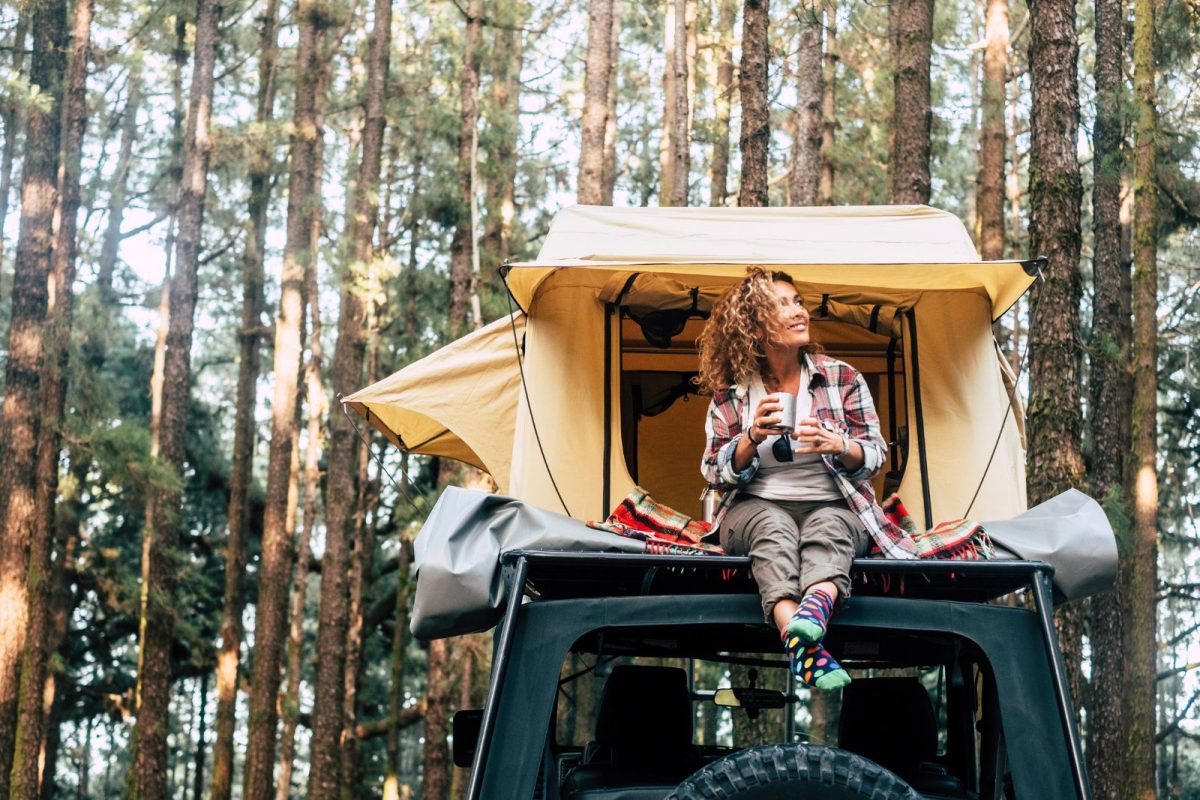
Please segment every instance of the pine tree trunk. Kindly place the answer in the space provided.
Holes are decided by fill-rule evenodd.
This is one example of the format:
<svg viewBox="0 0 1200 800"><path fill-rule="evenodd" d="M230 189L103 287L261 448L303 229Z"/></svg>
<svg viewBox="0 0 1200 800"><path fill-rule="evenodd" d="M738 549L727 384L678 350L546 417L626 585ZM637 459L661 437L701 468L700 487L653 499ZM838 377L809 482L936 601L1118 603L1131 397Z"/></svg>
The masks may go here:
<svg viewBox="0 0 1200 800"><path fill-rule="evenodd" d="M8 205L12 185L13 162L15 157L21 122L21 105L8 98L0 103L0 121L3 125L4 135L4 144L0 159L0 231L4 230L7 219ZM11 72L12 76L20 76L22 72L26 47L29 6L23 4L18 7L18 17L14 31ZM0 260L4 257L4 237L0 236Z"/></svg>
<svg viewBox="0 0 1200 800"><path fill-rule="evenodd" d="M230 495L227 512L228 534L225 550L226 563L217 670L217 703L210 800L231 800L234 762L233 744L240 665L240 648L243 637L244 585L247 556L248 501L256 444L257 383L261 369L261 341L265 330L262 323L265 242L272 173L272 146L265 129L272 120L275 94L274 72L277 53L278 0L269 0L261 18L256 121L262 131L253 142L250 155L246 245L242 260L242 317L239 335L239 361L234 428L233 459L230 474Z"/></svg>
<svg viewBox="0 0 1200 800"><path fill-rule="evenodd" d="M116 165L109 181L111 188L108 205L106 227L103 239L96 280L97 288L101 300L106 306L115 300L113 282L122 239L121 228L128 198L128 178L133 159L134 141L138 134L137 116L141 100L141 73L136 67L131 69L127 82L125 107L122 112L121 134Z"/></svg>
<svg viewBox="0 0 1200 800"><path fill-rule="evenodd" d="M496 143L487 157L491 166L487 183L486 216L487 225L483 240L484 269L490 276L510 257L513 231L516 215L515 187L517 176L517 154L519 143L521 74L523 63L523 32L519 29L525 20L518 10L507 25L495 31L495 70L491 80L491 103L496 118L490 125Z"/></svg>
<svg viewBox="0 0 1200 800"><path fill-rule="evenodd" d="M430 642L428 648L426 710L425 719L423 780L421 796L423 800L447 800L450 784L450 770L449 749L447 743L451 686L448 639L437 639Z"/></svg>
<svg viewBox="0 0 1200 800"><path fill-rule="evenodd" d="M734 82L733 44L735 22L737 11L736 0L719 0L716 40L714 56L717 62L714 119L714 140L711 164L711 185L710 206L720 207L725 205L728 194L728 176L730 149L730 124L732 109L732 96L735 89Z"/></svg>
<svg viewBox="0 0 1200 800"><path fill-rule="evenodd" d="M894 204L925 204L929 202L931 189L930 166L932 120L930 70L932 38L933 0L889 0L888 10L889 41L893 72L893 98L888 169L890 202Z"/></svg>
<svg viewBox="0 0 1200 800"><path fill-rule="evenodd" d="M249 703L250 724L245 773L244 800L268 800L273 796L278 694L280 682L280 667L287 625L287 608L293 556L291 534L287 521L291 457L297 433L296 415L304 317L304 286L306 265L317 256L312 247L313 209L320 209L317 161L322 129L316 100L325 67L318 44L330 20L320 0L302 0L297 11L299 24L293 133L290 148L290 167L285 246L280 280L281 288L280 310L275 329L271 440L269 448L258 600L256 611L254 656Z"/></svg>
<svg viewBox="0 0 1200 800"><path fill-rule="evenodd" d="M673 60L675 36L674 11L677 0L668 0L660 7L663 13L663 55L662 98L663 110L658 152L659 168L658 200L661 207L670 207L672 202L675 163L673 158L672 141L677 106L674 100L676 93Z"/></svg>
<svg viewBox="0 0 1200 800"><path fill-rule="evenodd" d="M160 463L180 479L178 484L149 491L143 537L143 579L138 661L137 712L133 758L127 788L133 800L165 800L167 793L168 737L171 676L171 647L174 637L177 548L184 522L180 515L190 381L191 349L208 166L211 143L209 135L219 8L213 0L198 0L192 78L184 146L183 177L180 186L175 274L171 281L169 319L163 374L161 414L158 435Z"/></svg>
<svg viewBox="0 0 1200 800"><path fill-rule="evenodd" d="M604 155L611 73L611 43L614 18L613 0L589 0L588 41L585 66L585 89L577 193L577 200L580 204L599 205L603 200Z"/></svg>
<svg viewBox="0 0 1200 800"><path fill-rule="evenodd" d="M606 122L605 126L601 197L601 205L612 205L618 171L616 151L618 138L617 121L619 89L620 38L622 26L620 0L612 0L612 19L610 41Z"/></svg>
<svg viewBox="0 0 1200 800"><path fill-rule="evenodd" d="M0 797L7 797L15 742L20 673L26 628L28 551L35 524L34 471L41 413L40 374L43 364L41 330L47 307L47 281L51 271L54 242L53 224L61 124L60 109L63 75L62 46L66 36L65 1L42 0L29 3L34 35L30 79L53 102L48 106L31 106L27 123L21 189L21 218L14 269L3 404L0 413L0 543L0 602Z"/></svg>
<svg viewBox="0 0 1200 800"><path fill-rule="evenodd" d="M742 106L742 126L739 140L742 162L742 173L737 205L745 207L762 207L768 205L768 167L770 132L770 119L768 93L769 42L768 37L769 0L745 0L743 10L742 55L739 86Z"/></svg>
<svg viewBox="0 0 1200 800"><path fill-rule="evenodd" d="M390 664L389 707L389 722L386 746L387 757L385 771L383 800L400 800L399 765L400 743L400 717L404 701L404 677L406 638L405 634L408 628L408 601L410 582L409 572L412 556L412 544L410 540L401 538L397 572L397 591Z"/></svg>
<svg viewBox="0 0 1200 800"><path fill-rule="evenodd" d="M670 183L665 185L668 196L666 205L684 207L688 205L688 189L690 166L689 104L688 93L689 82L687 10L686 0L667 0L670 11L668 21L672 34L668 39L669 44L667 68L672 77L670 84L672 94L667 96L666 101L671 107L668 155L671 161L669 175Z"/></svg>
<svg viewBox="0 0 1200 800"><path fill-rule="evenodd" d="M1029 350L1030 397L1028 411L1028 492L1030 504L1037 504L1067 489L1082 485L1084 472L1080 447L1082 420L1080 397L1080 322L1081 276L1079 271L1081 180L1076 152L1076 139L1079 116L1075 6L1070 0L1040 0L1030 3L1032 41L1029 52L1032 87L1030 173L1030 252L1048 257L1047 274L1031 318ZM1077 605L1063 607L1058 615L1059 636L1073 696L1081 699L1080 646L1082 614Z"/></svg>
<svg viewBox="0 0 1200 800"><path fill-rule="evenodd" d="M1131 444L1132 377L1128 365L1132 337L1130 271L1123 252L1121 229L1121 187L1125 164L1121 100L1123 89L1123 9L1120 0L1097 0L1095 81L1097 96L1097 113L1093 132L1094 154L1093 166L1094 296L1090 354L1088 438L1091 444L1088 472L1090 494L1102 501L1122 544L1118 552L1127 557L1129 507L1123 466ZM1121 758L1124 746L1122 699L1125 693L1122 600L1117 586L1090 599L1091 685L1087 732L1088 771L1095 800L1119 800L1122 775Z"/></svg>
<svg viewBox="0 0 1200 800"><path fill-rule="evenodd" d="M825 10L825 30L826 36L824 58L824 73L822 105L821 174L818 196L820 205L832 205L835 176L835 163L833 150L836 125L836 113L835 94L838 62L836 30L836 8L834 0L827 0Z"/></svg>
<svg viewBox="0 0 1200 800"><path fill-rule="evenodd" d="M806 0L801 11L796 75L797 89L796 134L793 146L792 162L788 185L789 204L795 206L809 206L817 204L821 170L821 144L823 129L822 106L824 89L823 84L821 7L813 0Z"/></svg>
<svg viewBox="0 0 1200 800"><path fill-rule="evenodd" d="M349 421L338 408L329 416L330 450L327 478L325 553L323 557L317 647L319 653L314 700L309 798L336 798L346 776L341 774L340 743L344 734L343 706L344 694L343 671L347 638L346 547L355 489L355 433ZM367 103L357 190L346 239L353 244L351 269L342 293L333 368L334 392L347 394L361 386L365 343L364 335L366 308L359 287L376 255L373 246L378 219L378 194L386 120L385 113L390 46L391 6L387 0L376 0L368 60Z"/></svg>
<svg viewBox="0 0 1200 800"><path fill-rule="evenodd" d="M87 121L86 85L93 6L91 0L80 0L76 3L62 107L62 160L58 172L58 204L55 214L55 239L47 301L41 393L41 419L35 463L34 515L27 578L27 628L21 667L20 692L10 798L14 800L35 800L39 797L40 761L45 732L43 701L52 636L51 606L55 588L52 559L62 419L65 402L73 307L73 289L76 267L76 240L82 143Z"/></svg>
<svg viewBox="0 0 1200 800"><path fill-rule="evenodd" d="M1009 32L1007 0L988 0L986 6L984 66L981 103L982 111L977 202L979 225L979 251L983 260L997 260L1003 258L1005 241L1004 217L1005 161L1004 153L1007 140L1005 125L1006 76Z"/></svg>
<svg viewBox="0 0 1200 800"><path fill-rule="evenodd" d="M474 168L477 132L479 72L483 6L481 0L468 0L466 11L463 64L460 88L460 121L458 155L459 194L456 226L451 243L449 326L450 339L455 339L468 329L468 312L473 291L473 261L474 239L473 221Z"/></svg>
<svg viewBox="0 0 1200 800"><path fill-rule="evenodd" d="M361 513L359 523L354 526L354 542L349 591L349 609L345 648L346 656L343 671L342 717L343 721L340 755L342 780L341 793L342 800L353 800L362 780L359 758L358 740L356 735L358 716L358 685L362 661L364 614L363 598L366 586L370 580L373 567L374 536L369 527L361 523ZM366 499L362 488L366 483L366 476L360 472L359 481L359 508L363 509ZM360 453L360 463L365 464L367 453Z"/></svg>
<svg viewBox="0 0 1200 800"><path fill-rule="evenodd" d="M1125 618L1126 688L1124 694L1125 750L1122 760L1125 798L1152 800L1156 793L1155 744L1156 671L1158 650L1156 616L1157 571L1157 375L1157 164L1156 140L1159 134L1155 66L1155 6L1150 0L1137 0L1134 12L1133 58L1134 65L1133 238L1134 271L1132 281L1133 333L1133 374L1132 449L1128 475L1133 505L1133 526L1127 568L1123 572L1122 598L1126 601Z"/></svg>

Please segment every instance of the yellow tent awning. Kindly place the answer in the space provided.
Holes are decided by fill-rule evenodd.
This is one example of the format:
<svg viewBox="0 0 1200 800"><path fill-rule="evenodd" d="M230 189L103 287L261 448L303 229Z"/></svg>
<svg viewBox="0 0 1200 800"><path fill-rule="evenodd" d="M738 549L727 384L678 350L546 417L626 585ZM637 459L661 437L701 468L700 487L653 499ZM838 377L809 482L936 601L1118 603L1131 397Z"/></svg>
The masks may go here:
<svg viewBox="0 0 1200 800"><path fill-rule="evenodd" d="M345 404L365 417L377 429L401 449L412 453L448 457L470 464L490 473L502 492L506 490L509 477L520 379L515 341L524 336L525 318L521 313L498 320L440 349L434 358L425 358L346 398Z"/></svg>

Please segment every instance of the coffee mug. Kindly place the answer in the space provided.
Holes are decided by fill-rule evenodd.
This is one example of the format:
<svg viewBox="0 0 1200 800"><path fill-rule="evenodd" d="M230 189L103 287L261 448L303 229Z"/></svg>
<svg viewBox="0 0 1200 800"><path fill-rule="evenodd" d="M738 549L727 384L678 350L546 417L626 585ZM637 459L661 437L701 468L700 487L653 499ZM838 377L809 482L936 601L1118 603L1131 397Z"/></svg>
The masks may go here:
<svg viewBox="0 0 1200 800"><path fill-rule="evenodd" d="M780 420L774 427L774 429L782 432L790 432L795 429L796 421L796 395L786 392L779 392L774 395L775 399L780 403L781 408L776 414Z"/></svg>

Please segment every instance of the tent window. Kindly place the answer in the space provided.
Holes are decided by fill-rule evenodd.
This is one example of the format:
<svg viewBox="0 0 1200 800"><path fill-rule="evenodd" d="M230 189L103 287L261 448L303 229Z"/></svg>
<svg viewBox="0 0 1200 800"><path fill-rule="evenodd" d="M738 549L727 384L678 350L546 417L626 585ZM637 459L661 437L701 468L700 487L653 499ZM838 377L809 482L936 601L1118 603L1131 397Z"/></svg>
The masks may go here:
<svg viewBox="0 0 1200 800"><path fill-rule="evenodd" d="M620 321L620 363L619 414L622 446L629 475L661 501L686 513L699 514L698 498L703 487L699 469L704 447L704 427L709 398L699 395L693 380L699 367L696 343L706 321L691 316L667 343L647 335L642 326L623 310ZM891 443L888 461L876 478L875 490L882 497L898 485L907 465L909 421L907 372L904 341L894 337L881 321L889 309L865 307L852 323L813 313L814 336L830 356L850 363L865 376L880 418L882 435ZM835 298L817 306L835 310L840 307ZM885 328L877 334L867 327Z"/></svg>

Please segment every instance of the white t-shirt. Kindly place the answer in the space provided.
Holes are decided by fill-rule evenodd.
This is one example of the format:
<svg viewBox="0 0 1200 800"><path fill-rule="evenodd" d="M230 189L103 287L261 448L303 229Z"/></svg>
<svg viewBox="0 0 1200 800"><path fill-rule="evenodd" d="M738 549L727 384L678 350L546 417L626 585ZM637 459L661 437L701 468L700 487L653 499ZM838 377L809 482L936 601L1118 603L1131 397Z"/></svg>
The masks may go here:
<svg viewBox="0 0 1200 800"><path fill-rule="evenodd" d="M844 499L820 454L795 454L795 450L801 443L782 433L793 454L793 460L780 462L774 455L774 448L781 434L771 434L758 446L759 468L752 480L741 489L744 493L770 500L799 501L828 501ZM801 375L796 405L796 421L811 417L812 399L809 373L805 369ZM748 387L748 406L752 418L760 402L771 392L767 392L761 378L756 377Z"/></svg>

